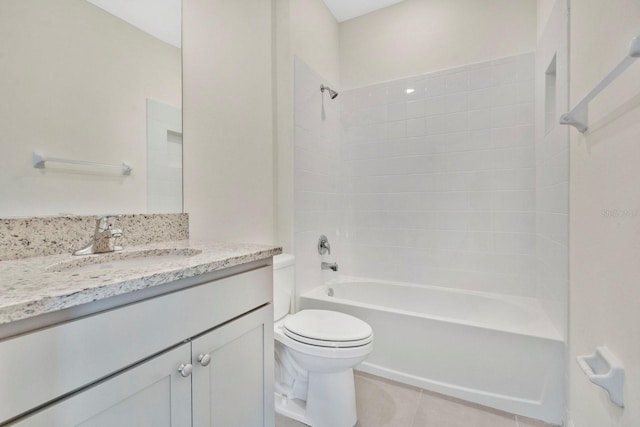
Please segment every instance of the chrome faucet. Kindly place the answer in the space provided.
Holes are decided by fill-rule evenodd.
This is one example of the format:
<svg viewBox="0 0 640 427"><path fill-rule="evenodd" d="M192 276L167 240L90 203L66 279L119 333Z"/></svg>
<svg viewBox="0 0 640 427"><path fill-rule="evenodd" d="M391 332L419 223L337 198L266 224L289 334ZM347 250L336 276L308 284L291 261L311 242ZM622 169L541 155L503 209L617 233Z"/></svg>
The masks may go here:
<svg viewBox="0 0 640 427"><path fill-rule="evenodd" d="M332 263L322 262L321 265L321 269L323 270L327 270L338 271L338 267L337 263Z"/></svg>
<svg viewBox="0 0 640 427"><path fill-rule="evenodd" d="M117 238L122 237L122 232L120 229L114 228L116 217L111 215L108 215L97 218L93 239L87 246L82 249L75 251L72 255L85 255L118 251L122 251L123 247L115 244Z"/></svg>

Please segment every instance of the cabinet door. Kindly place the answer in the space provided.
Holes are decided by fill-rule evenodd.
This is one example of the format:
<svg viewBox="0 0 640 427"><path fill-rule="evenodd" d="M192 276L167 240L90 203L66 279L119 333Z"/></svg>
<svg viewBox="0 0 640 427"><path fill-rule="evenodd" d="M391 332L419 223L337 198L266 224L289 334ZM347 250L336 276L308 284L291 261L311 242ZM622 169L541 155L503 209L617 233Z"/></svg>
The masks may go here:
<svg viewBox="0 0 640 427"><path fill-rule="evenodd" d="M273 389L273 319L272 304L249 313L192 341L193 369L193 427L272 427L274 422Z"/></svg>
<svg viewBox="0 0 640 427"><path fill-rule="evenodd" d="M188 364L191 358L190 343L185 343L150 360L125 371L96 385L49 406L29 417L19 421L15 425L21 427L57 426L62 427L78 426L87 427L185 427L191 426L191 377L182 377L178 370L181 364Z"/></svg>

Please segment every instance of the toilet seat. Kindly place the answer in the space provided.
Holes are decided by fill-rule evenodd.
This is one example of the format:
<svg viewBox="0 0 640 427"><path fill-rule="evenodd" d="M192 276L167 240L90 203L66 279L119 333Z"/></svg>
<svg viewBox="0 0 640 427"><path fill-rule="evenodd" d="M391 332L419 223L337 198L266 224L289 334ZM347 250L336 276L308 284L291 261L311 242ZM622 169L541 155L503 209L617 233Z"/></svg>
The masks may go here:
<svg viewBox="0 0 640 427"><path fill-rule="evenodd" d="M287 317L283 323L283 333L288 337L296 341L313 346L333 348L349 348L363 346L372 342L373 336L371 327L363 321L352 316L338 312L323 310L302 310L294 315Z"/></svg>
<svg viewBox="0 0 640 427"><path fill-rule="evenodd" d="M372 341L372 337L365 339L361 340L349 341L327 341L314 339L297 335L288 330L284 329L284 333L287 337L291 339L299 342L305 344L318 347L337 348L349 348L362 346L367 344Z"/></svg>
<svg viewBox="0 0 640 427"><path fill-rule="evenodd" d="M340 359L358 357L369 354L373 348L373 339L368 343L360 346L346 347L331 347L308 344L290 337L286 334L283 324L288 317L279 321L274 324L274 339L286 347L304 354L311 355L328 359Z"/></svg>

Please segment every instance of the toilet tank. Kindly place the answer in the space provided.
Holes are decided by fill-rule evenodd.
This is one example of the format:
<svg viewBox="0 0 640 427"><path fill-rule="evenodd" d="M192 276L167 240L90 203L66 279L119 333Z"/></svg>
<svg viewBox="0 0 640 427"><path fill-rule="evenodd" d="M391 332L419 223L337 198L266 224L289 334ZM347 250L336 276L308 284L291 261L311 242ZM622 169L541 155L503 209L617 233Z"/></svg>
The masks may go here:
<svg viewBox="0 0 640 427"><path fill-rule="evenodd" d="M295 281L294 260L294 256L289 254L281 254L273 257L273 277L274 299L274 322L289 314L294 288Z"/></svg>

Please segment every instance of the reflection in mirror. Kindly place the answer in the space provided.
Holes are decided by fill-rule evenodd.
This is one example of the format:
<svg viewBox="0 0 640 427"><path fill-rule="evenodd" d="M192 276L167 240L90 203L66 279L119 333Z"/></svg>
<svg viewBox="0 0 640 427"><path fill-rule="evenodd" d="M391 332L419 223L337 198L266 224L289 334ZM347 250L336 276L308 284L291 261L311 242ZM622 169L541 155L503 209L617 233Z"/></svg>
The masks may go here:
<svg viewBox="0 0 640 427"><path fill-rule="evenodd" d="M109 213L170 213L182 211L182 164L180 2L175 0L0 0L0 217L70 214L86 215ZM33 151L48 157L118 165L125 162L133 167L130 175L122 175L117 169L59 163L50 163L43 170L32 166ZM145 17L163 29L172 28L174 34L158 33L145 22ZM165 23L162 16L173 22Z"/></svg>

